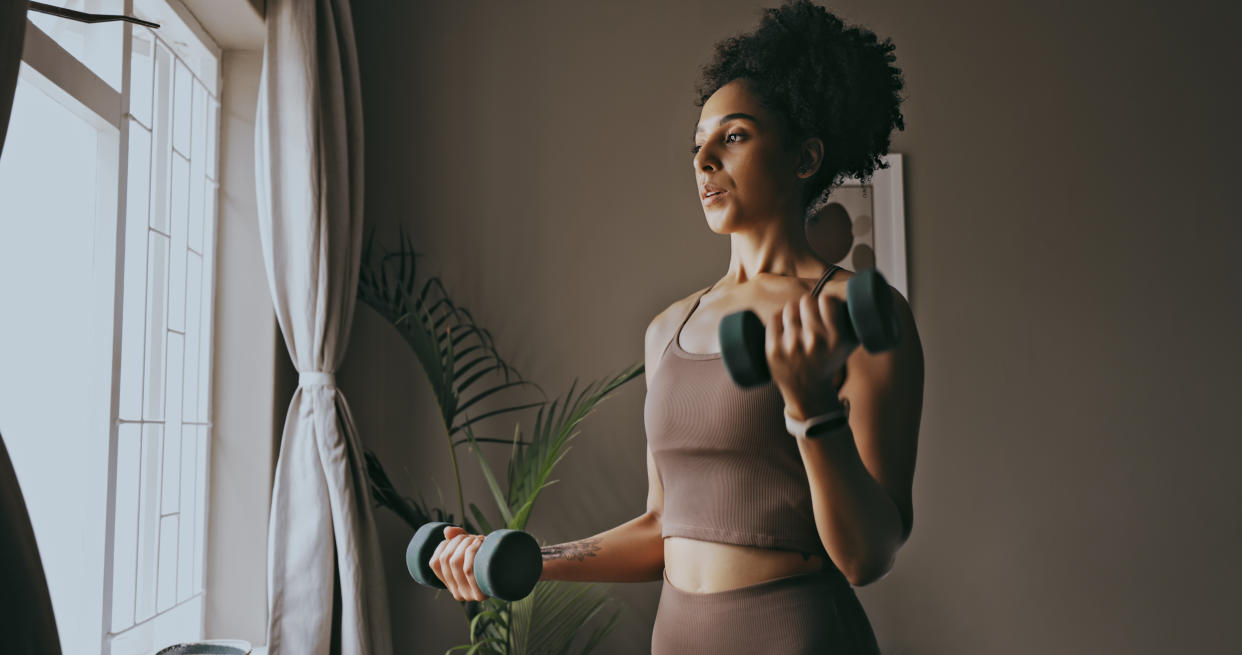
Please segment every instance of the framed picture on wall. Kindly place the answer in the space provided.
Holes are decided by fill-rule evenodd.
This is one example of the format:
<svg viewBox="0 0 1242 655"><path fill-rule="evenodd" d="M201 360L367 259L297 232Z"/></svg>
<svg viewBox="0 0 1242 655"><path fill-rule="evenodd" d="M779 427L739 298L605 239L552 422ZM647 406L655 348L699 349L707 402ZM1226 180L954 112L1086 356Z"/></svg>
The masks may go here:
<svg viewBox="0 0 1242 655"><path fill-rule="evenodd" d="M888 167L876 170L865 185L853 177L847 178L830 193L827 204L809 220L806 227L808 240L817 253L826 260L855 272L875 267L908 301L902 155L891 153L880 158Z"/></svg>

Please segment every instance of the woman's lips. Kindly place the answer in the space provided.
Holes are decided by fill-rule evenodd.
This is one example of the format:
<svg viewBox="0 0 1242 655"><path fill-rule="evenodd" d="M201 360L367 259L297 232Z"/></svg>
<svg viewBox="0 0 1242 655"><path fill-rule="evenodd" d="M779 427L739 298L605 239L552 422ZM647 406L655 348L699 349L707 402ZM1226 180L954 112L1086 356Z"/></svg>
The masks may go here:
<svg viewBox="0 0 1242 655"><path fill-rule="evenodd" d="M705 206L714 204L721 201L722 197L727 194L727 191L721 191L723 192L715 193L703 199L703 203Z"/></svg>

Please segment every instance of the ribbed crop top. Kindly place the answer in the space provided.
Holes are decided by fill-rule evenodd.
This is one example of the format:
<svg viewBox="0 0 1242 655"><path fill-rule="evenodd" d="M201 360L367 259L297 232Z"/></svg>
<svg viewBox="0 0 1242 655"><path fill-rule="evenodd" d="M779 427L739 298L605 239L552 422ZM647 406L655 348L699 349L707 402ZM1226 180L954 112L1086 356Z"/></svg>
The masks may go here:
<svg viewBox="0 0 1242 655"><path fill-rule="evenodd" d="M680 536L715 542L793 550L827 556L815 525L807 474L795 438L785 430L783 399L775 383L744 389L734 383L719 353L690 353L681 348L679 339L682 329L710 287L699 295L661 354L644 402L644 421L647 438L664 491L661 537ZM811 294L817 294L838 267L832 264L818 281Z"/></svg>

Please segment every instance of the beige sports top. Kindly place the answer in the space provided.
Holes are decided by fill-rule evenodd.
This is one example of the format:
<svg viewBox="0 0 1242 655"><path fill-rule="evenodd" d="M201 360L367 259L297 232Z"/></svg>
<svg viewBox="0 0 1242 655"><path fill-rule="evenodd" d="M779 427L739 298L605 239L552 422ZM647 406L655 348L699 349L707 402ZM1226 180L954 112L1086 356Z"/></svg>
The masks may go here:
<svg viewBox="0 0 1242 655"><path fill-rule="evenodd" d="M661 355L644 402L645 431L664 491L662 537L679 536L724 543L801 551L820 555L830 562L816 529L807 474L795 439L785 429L783 399L775 383L744 389L734 383L719 353L691 353L680 348L679 339L682 329L710 287L700 294ZM832 264L818 281L811 294L817 294L838 267Z"/></svg>

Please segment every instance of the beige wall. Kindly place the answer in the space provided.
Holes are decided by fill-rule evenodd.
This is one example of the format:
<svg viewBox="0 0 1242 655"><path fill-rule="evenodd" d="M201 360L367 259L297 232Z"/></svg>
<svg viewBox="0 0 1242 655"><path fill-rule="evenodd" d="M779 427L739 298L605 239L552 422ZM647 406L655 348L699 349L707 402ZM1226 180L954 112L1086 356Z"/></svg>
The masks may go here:
<svg viewBox="0 0 1242 655"><path fill-rule="evenodd" d="M1235 197L1239 99L1238 5L1232 3L868 2L832 2L839 15L893 38L907 83L906 132L895 133L892 151L904 154L910 298L926 350L926 387L915 490L915 527L890 576L858 591L886 653L1218 652L1237 639L1226 626L1239 612L1240 478L1229 474L1242 457L1234 408L1241 351L1229 338L1242 330L1236 257L1242 237ZM510 363L559 397L573 379L596 380L641 360L645 325L667 304L721 276L728 264L728 239L709 232L695 197L688 150L695 74L716 40L754 27L759 3L731 1L354 2L366 120L366 220L388 237L402 224L426 255L421 273L442 275L453 296L487 328ZM360 305L340 379L368 447L378 452L406 494L455 496L442 436L416 359L385 324ZM530 531L553 543L590 536L642 513L646 491L641 378L627 385L590 418L535 512ZM461 612L446 592L438 599L408 579L401 555L411 532L391 513L379 511L397 652L440 653L466 635ZM648 645L660 584L614 585L628 611L603 653L641 653ZM476 465L466 460L467 497L491 508ZM507 448L497 446L492 461L502 469ZM507 418L492 433L513 431Z"/></svg>

